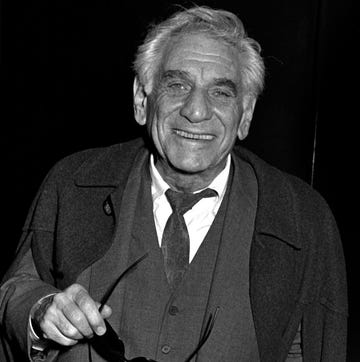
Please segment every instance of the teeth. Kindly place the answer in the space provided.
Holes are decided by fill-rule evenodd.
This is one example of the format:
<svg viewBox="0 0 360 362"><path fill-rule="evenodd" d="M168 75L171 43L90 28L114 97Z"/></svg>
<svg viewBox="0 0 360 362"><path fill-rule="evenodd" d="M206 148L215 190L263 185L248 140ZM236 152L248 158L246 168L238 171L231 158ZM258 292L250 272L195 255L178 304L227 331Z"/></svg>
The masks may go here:
<svg viewBox="0 0 360 362"><path fill-rule="evenodd" d="M198 140L211 140L215 137L214 136L206 134L198 134L190 133L183 131L179 130L175 130L175 133L180 136L186 138Z"/></svg>

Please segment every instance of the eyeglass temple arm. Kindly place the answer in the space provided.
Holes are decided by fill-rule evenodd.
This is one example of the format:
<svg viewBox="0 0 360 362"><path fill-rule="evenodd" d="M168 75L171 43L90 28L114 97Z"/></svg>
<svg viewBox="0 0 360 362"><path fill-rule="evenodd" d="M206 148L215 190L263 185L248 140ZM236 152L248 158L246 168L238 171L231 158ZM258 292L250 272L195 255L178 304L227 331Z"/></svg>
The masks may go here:
<svg viewBox="0 0 360 362"><path fill-rule="evenodd" d="M201 348L205 343L210 335L212 330L218 313L219 307L216 307L216 309L213 316L211 312L210 314L205 328L203 335L200 340L198 345L196 348L186 360L185 362L190 362L193 357L198 353Z"/></svg>
<svg viewBox="0 0 360 362"><path fill-rule="evenodd" d="M120 276L112 283L105 293L100 302L99 312L101 312L104 306L107 302L110 296L120 281L126 274L132 270L143 260L148 256L148 252L147 252L124 270Z"/></svg>

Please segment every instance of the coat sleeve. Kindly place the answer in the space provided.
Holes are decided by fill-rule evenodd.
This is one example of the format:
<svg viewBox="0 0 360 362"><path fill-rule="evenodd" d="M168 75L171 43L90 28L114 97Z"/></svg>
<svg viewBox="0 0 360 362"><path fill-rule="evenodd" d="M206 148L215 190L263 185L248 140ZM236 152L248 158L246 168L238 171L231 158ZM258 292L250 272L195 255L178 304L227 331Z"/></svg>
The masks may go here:
<svg viewBox="0 0 360 362"><path fill-rule="evenodd" d="M341 362L346 360L347 319L348 315L347 287L345 261L339 232L333 216L326 204L322 206L314 217L318 227L310 228L310 235L315 242L309 249L307 273L312 273L310 280L312 284L308 289L312 293L308 296L303 319L303 341L304 361Z"/></svg>
<svg viewBox="0 0 360 362"><path fill-rule="evenodd" d="M43 259L47 263L51 263L51 251L53 246L54 230L52 221L55 217L56 209L56 188L51 176L51 171L44 181L30 209L23 228L23 233L16 251L16 257L2 280L0 291L0 332L1 336L0 361L18 361L27 360L28 348L28 336L27 331L30 312L32 307L38 300L47 295L58 292L54 285L53 280L50 274L40 277L34 262L33 253L33 245L37 244L37 240L42 239L42 245L46 245L41 254L37 255L37 259ZM43 270L50 270L48 264Z"/></svg>
<svg viewBox="0 0 360 362"><path fill-rule="evenodd" d="M0 316L1 320L3 348L8 351L8 357L1 357L1 361L21 360L26 358L30 353L31 342L29 338L28 329L28 325L31 308L35 305L38 300L47 295L58 292L56 288L44 282L40 279L35 267L32 255L31 249L27 250L20 260L16 260L16 268L10 278L3 283L0 290Z"/></svg>
<svg viewBox="0 0 360 362"><path fill-rule="evenodd" d="M3 278L0 291L0 335L3 347L0 351L0 361L22 361L27 354L27 331L29 315L32 307L38 300L47 295L59 292L59 289L64 289L64 285L60 286L58 282L59 278L58 266L56 262L56 252L59 241L58 232L58 220L62 201L67 191L74 183L74 176L85 162L92 161L100 151L95 149L83 151L60 160L50 171L44 180L31 206L24 224L22 236L16 251L16 258Z"/></svg>

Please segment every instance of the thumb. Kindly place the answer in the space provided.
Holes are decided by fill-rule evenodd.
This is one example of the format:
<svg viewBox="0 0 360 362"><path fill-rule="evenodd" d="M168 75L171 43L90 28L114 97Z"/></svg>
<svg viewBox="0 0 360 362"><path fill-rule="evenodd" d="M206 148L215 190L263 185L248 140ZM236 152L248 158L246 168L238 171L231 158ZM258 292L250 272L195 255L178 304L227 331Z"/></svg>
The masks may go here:
<svg viewBox="0 0 360 362"><path fill-rule="evenodd" d="M112 310L110 306L109 308L109 306L105 304L102 309L100 313L103 318L105 319L110 317L112 313ZM97 303L97 307L99 308L100 307L100 303Z"/></svg>

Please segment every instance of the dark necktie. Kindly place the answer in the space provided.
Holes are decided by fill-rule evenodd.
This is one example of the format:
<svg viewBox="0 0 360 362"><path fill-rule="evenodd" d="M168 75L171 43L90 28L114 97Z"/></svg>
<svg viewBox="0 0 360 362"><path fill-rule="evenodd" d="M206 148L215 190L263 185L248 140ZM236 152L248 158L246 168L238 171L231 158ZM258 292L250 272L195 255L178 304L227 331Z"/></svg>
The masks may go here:
<svg viewBox="0 0 360 362"><path fill-rule="evenodd" d="M207 197L213 197L217 195L216 191L210 189L206 189L199 193L184 193L178 192L168 189L165 193L168 200L172 208L173 212L168 219L164 231L162 239L161 247L164 257L165 272L170 286L174 289L178 286L189 264L189 235L183 215L189 210L201 199Z"/></svg>

